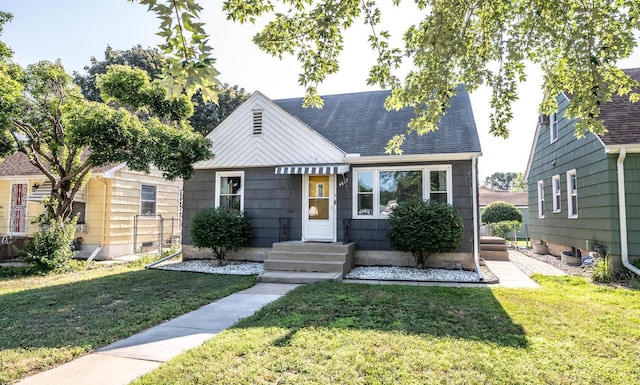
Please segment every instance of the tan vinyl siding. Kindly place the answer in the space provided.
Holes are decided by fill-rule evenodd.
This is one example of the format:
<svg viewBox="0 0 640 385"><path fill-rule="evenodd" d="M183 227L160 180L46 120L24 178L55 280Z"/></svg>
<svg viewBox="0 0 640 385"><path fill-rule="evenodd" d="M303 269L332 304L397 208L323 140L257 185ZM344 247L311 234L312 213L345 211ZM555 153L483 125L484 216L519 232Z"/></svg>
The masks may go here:
<svg viewBox="0 0 640 385"><path fill-rule="evenodd" d="M156 216L139 216L137 241L139 245L144 242L157 242L159 230L158 223L160 215L165 219L165 232L169 231L171 217L177 218L179 214L179 192L182 185L182 180L170 182L163 179L160 172L154 171L148 175L122 169L116 173L111 183L111 193L109 199L109 216L106 223L105 243L112 245L133 243L134 233L134 220L136 215L140 215L140 193L142 184L156 186Z"/></svg>
<svg viewBox="0 0 640 385"><path fill-rule="evenodd" d="M11 193L11 185L15 183L27 183L27 193L31 194L33 184L36 183L42 184L42 179L21 179L17 178L14 180L0 180L0 237L5 235L8 231L11 201L10 195ZM26 235L31 238L37 230L37 226L31 222L45 210L41 202L27 201Z"/></svg>

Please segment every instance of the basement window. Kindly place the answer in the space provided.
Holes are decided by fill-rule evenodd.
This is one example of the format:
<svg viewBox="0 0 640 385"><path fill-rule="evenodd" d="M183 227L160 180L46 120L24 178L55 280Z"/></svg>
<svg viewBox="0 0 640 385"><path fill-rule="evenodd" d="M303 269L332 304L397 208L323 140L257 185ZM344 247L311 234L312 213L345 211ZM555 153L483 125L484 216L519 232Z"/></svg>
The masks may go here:
<svg viewBox="0 0 640 385"><path fill-rule="evenodd" d="M253 119L252 134L253 136L260 135L263 133L263 117L262 110L253 110Z"/></svg>

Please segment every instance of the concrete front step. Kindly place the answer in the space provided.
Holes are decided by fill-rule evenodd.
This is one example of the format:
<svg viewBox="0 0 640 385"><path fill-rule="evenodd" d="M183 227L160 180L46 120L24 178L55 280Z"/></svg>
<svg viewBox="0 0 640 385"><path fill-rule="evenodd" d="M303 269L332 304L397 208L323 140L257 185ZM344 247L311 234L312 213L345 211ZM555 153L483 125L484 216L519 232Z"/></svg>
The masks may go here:
<svg viewBox="0 0 640 385"><path fill-rule="evenodd" d="M339 281L342 279L342 274L335 272L331 273L327 272L311 272L289 271L281 271L265 270L258 278L258 282L275 283L291 283L302 284L318 282Z"/></svg>
<svg viewBox="0 0 640 385"><path fill-rule="evenodd" d="M480 244L505 244L506 242L506 240L502 238L498 237L494 237L482 236L484 237L480 237Z"/></svg>
<svg viewBox="0 0 640 385"><path fill-rule="evenodd" d="M268 252L269 259L279 260L302 261L310 261L333 262L344 262L347 258L347 252L322 252L314 251L310 252L304 251L279 251L273 250Z"/></svg>
<svg viewBox="0 0 640 385"><path fill-rule="evenodd" d="M483 251L507 251L508 248L506 244L486 244L480 243L480 250Z"/></svg>
<svg viewBox="0 0 640 385"><path fill-rule="evenodd" d="M326 242L328 243L320 242L311 242L292 241L288 242L273 243L272 247L272 251L301 252L335 253L347 253L351 250L355 250L355 244L353 243L346 244L335 242L337 243Z"/></svg>
<svg viewBox="0 0 640 385"><path fill-rule="evenodd" d="M508 261L509 259L509 255L507 251L489 251L481 250L480 253L480 257L486 260L499 260Z"/></svg>
<svg viewBox="0 0 640 385"><path fill-rule="evenodd" d="M282 260L272 259L270 254L269 259L264 261L264 270L267 271L277 270L282 271L293 271L316 272L329 272L333 273L335 272L343 274L348 273L349 269L345 260L341 262L333 262L298 260Z"/></svg>

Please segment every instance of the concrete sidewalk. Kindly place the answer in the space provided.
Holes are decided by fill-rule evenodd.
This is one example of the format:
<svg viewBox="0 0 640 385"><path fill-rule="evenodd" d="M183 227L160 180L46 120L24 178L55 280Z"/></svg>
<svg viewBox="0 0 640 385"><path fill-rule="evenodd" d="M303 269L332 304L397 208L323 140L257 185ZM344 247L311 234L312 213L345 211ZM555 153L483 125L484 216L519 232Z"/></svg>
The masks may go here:
<svg viewBox="0 0 640 385"><path fill-rule="evenodd" d="M163 363L187 350L200 345L221 331L232 326L239 320L251 315L268 303L274 301L299 285L287 284L259 283L252 287L229 296L128 338L115 343L50 370L26 378L18 383L25 385L110 385L127 384L136 378L159 367Z"/></svg>

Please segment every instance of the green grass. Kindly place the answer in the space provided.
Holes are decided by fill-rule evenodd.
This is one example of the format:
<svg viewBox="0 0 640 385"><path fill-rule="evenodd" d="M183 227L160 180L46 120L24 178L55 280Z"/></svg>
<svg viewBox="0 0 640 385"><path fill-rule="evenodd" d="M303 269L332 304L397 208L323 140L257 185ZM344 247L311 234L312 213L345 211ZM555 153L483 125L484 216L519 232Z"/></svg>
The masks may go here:
<svg viewBox="0 0 640 385"><path fill-rule="evenodd" d="M255 282L255 277L204 274L151 270L145 270L134 264L126 266L119 266L44 276L25 276L12 279L6 270L5 278L0 279L0 384L12 381L70 360L89 351L109 344L237 291L252 286Z"/></svg>
<svg viewBox="0 0 640 385"><path fill-rule="evenodd" d="M204 344L164 364L161 368L142 377L135 384L478 384L640 384L640 291L604 288L575 277L536 277L542 289L466 288L366 285L331 283L302 286Z"/></svg>

